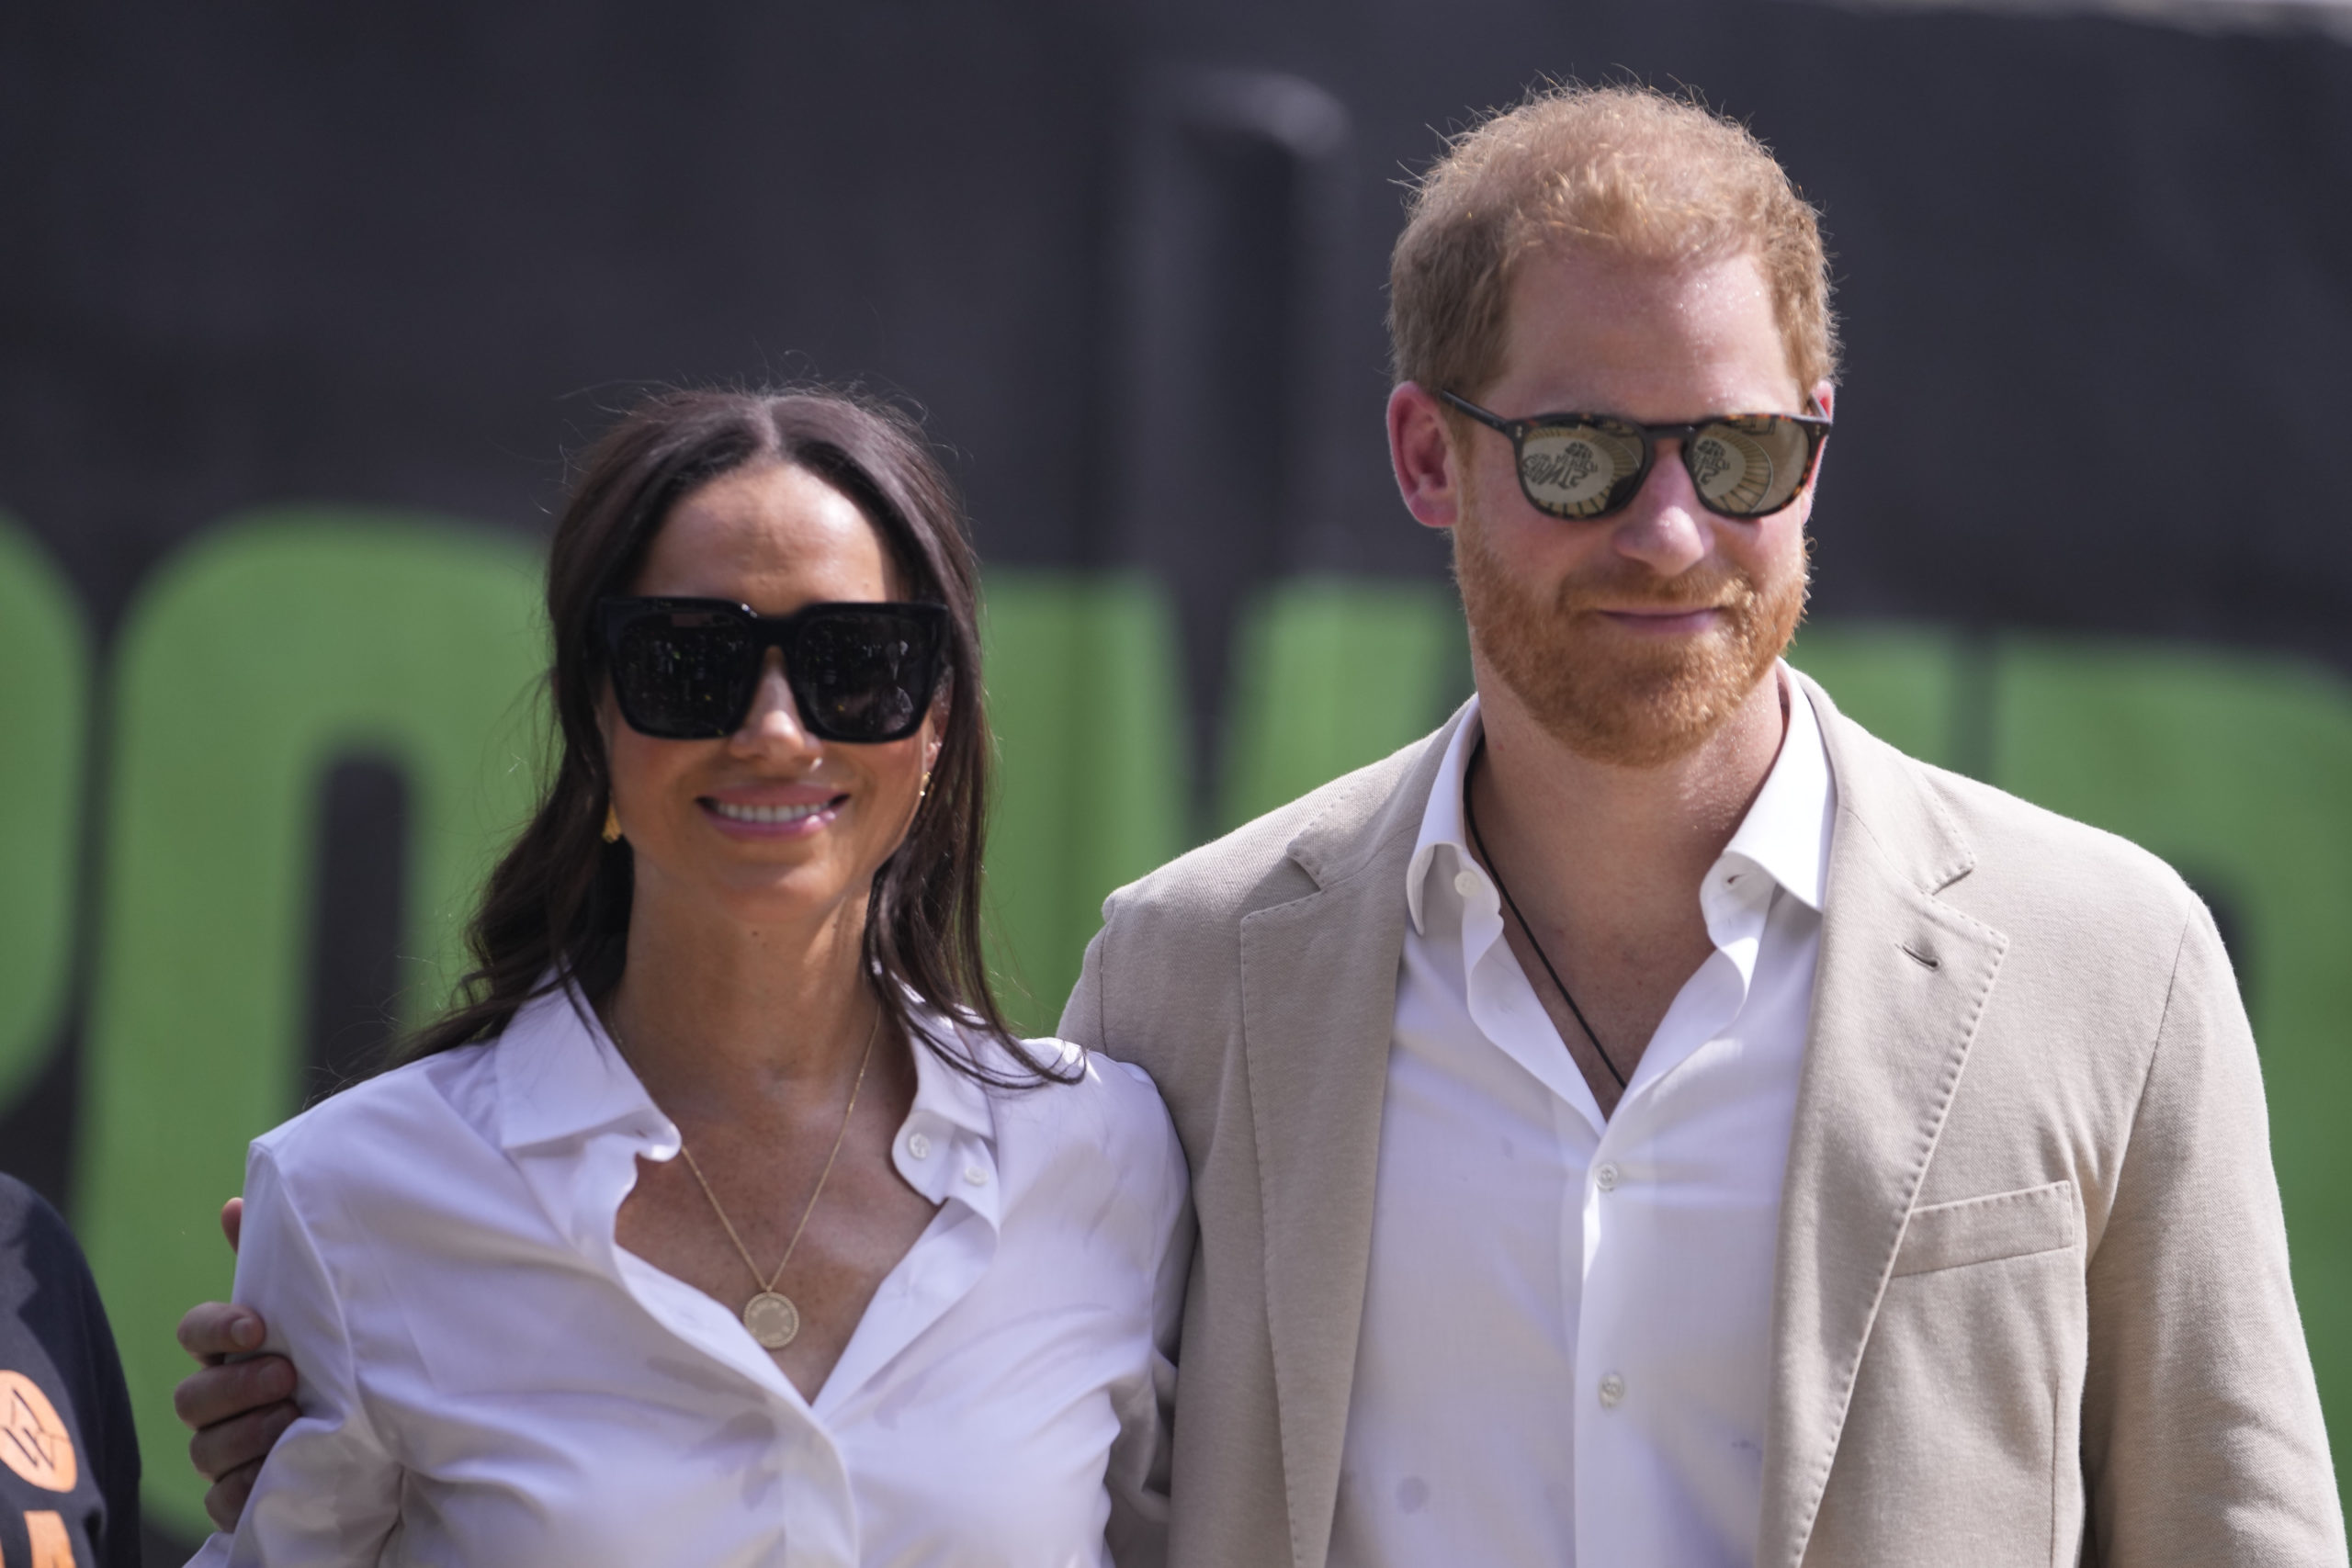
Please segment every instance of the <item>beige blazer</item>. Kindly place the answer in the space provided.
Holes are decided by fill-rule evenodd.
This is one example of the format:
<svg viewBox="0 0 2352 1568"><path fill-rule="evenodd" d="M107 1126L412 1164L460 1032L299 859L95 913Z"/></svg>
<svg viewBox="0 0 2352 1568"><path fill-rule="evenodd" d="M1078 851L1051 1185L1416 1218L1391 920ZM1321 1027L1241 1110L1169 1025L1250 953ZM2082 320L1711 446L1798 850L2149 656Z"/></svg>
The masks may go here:
<svg viewBox="0 0 2352 1568"><path fill-rule="evenodd" d="M1759 1564L2345 1564L2343 1517L2290 1275L2255 1047L2224 952L2204 906L2167 867L2128 843L1900 755L1841 716L1813 684L1838 795L1817 978L1778 1236ZM1199 1225L1177 1371L1170 1560L1182 1568L1322 1568L1328 1553L1363 1304L1409 856L1454 718L1437 734L1190 854L1113 896L1060 1027L1065 1036L1144 1066L1165 1093L1191 1163Z"/></svg>

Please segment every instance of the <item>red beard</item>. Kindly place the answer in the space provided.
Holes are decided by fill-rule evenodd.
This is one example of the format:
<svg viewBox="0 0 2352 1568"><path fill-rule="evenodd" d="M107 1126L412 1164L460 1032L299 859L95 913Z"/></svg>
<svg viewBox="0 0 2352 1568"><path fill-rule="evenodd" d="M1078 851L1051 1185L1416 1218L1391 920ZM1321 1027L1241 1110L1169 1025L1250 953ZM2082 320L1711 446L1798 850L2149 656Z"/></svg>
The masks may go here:
<svg viewBox="0 0 2352 1568"><path fill-rule="evenodd" d="M1479 524L1466 514L1454 529L1454 568L1475 647L1548 732L1582 757L1623 767L1653 768L1687 756L1725 722L1768 672L1792 638L1805 606L1809 575L1802 567L1786 580L1762 583L1728 565L1698 567L1673 579L1661 579L1637 561L1611 553L1606 570L1564 581L1550 604L1487 549ZM1613 609L1719 610L1717 624L1695 637L1669 640L1630 637L1594 607L1602 604Z"/></svg>

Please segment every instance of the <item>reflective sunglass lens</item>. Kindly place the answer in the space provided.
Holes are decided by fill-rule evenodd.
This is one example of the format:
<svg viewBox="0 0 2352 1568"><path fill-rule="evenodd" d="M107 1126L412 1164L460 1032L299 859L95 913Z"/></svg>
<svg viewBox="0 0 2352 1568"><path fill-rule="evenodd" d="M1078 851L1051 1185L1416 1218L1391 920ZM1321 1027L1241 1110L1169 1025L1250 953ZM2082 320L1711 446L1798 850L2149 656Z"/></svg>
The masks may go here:
<svg viewBox="0 0 2352 1568"><path fill-rule="evenodd" d="M1804 425L1778 416L1754 416L1713 422L1706 425L1688 443L1686 462L1701 499L1713 510L1731 515L1747 517L1767 515L1787 505L1803 481L1809 444Z"/></svg>
<svg viewBox="0 0 2352 1568"><path fill-rule="evenodd" d="M624 627L616 649L613 680L626 718L644 733L671 738L709 738L730 733L749 698L742 679L753 653L741 625L716 613L683 612L673 615L646 617Z"/></svg>
<svg viewBox="0 0 2352 1568"><path fill-rule="evenodd" d="M1637 431L1598 423L1538 426L1527 432L1521 443L1519 469L1522 487L1530 501L1540 509L1562 518L1585 518L1602 514L1619 504L1623 488L1638 476L1643 463L1643 443Z"/></svg>
<svg viewBox="0 0 2352 1568"><path fill-rule="evenodd" d="M899 615L845 613L829 615L805 627L795 650L794 684L811 727L838 739L870 742L903 738L919 725L933 691L934 660L929 626Z"/></svg>

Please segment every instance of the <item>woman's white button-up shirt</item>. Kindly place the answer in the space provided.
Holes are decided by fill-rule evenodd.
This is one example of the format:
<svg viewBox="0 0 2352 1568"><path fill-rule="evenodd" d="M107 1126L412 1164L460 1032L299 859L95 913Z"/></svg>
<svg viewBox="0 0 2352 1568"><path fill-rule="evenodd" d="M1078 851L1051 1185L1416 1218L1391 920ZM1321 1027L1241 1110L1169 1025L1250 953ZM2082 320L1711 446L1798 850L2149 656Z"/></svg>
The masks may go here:
<svg viewBox="0 0 2352 1568"><path fill-rule="evenodd" d="M1170 1361L1192 1236L1183 1160L1158 1094L1136 1070L1093 1057L1077 1085L989 1092L919 1048L917 1096L891 1146L897 1169L940 1211L880 1287L818 1397L805 1400L729 1308L616 1247L614 1224L640 1157L674 1158L680 1137L575 998L559 993L527 1006L498 1041L413 1063L334 1097L253 1145L235 1296L266 1316L272 1348L294 1360L301 1415L266 1461L238 1532L209 1540L202 1563L769 1564L797 1568L1105 1564L1109 1463L1149 1503L1163 1472ZM1010 1059L947 1031L1000 1068Z"/></svg>

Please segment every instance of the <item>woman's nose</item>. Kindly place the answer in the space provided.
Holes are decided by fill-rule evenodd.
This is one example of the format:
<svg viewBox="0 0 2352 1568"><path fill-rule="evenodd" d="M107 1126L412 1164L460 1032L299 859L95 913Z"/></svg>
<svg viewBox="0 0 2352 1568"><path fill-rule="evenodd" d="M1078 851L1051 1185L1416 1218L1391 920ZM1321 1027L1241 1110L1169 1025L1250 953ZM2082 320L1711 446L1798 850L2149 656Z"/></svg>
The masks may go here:
<svg viewBox="0 0 2352 1568"><path fill-rule="evenodd" d="M763 750L776 746L812 750L816 742L803 726L784 667L781 649L772 649L765 650L761 674L750 705L731 740L740 749Z"/></svg>

